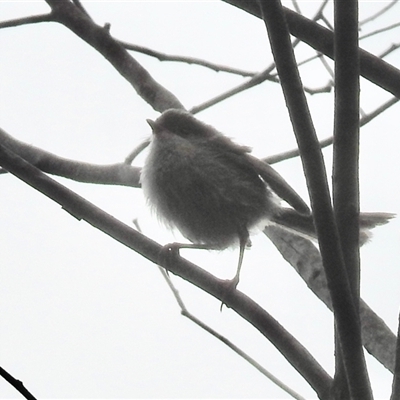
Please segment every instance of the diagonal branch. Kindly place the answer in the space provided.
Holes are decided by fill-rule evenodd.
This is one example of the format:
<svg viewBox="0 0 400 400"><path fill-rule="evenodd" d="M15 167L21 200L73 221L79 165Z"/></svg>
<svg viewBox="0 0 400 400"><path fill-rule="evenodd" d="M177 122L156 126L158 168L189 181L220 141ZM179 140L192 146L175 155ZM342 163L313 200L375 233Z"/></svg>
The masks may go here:
<svg viewBox="0 0 400 400"><path fill-rule="evenodd" d="M365 125L385 111L392 106L396 104L399 100L399 98L394 97L389 100L381 105L376 109L370 113L363 116L360 120L360 127ZM297 157L300 155L298 147L294 149L290 150L264 158L263 160L269 164L273 164L292 158ZM319 142L321 149L326 147L332 145L333 141L333 135Z"/></svg>
<svg viewBox="0 0 400 400"><path fill-rule="evenodd" d="M267 370L261 365L246 353L224 336L206 324L190 312L185 305L178 291L174 285L170 277L163 268L159 267L160 271L162 274L174 296L181 310L182 315L219 340L237 354L245 360L284 391L289 394L294 398L298 400L307 400L300 395Z"/></svg>
<svg viewBox="0 0 400 400"><path fill-rule="evenodd" d="M292 266L318 298L325 303L328 308L332 311L332 302L327 285L326 276L323 267L320 253L314 244L309 240L287 231L277 226L267 226L264 230L265 235L271 240L286 261ZM380 317L361 299L360 304L360 316L362 331L362 338L365 349L381 363L386 368L392 372L394 371L396 342L396 337L390 329Z"/></svg>
<svg viewBox="0 0 400 400"><path fill-rule="evenodd" d="M25 387L23 383L19 380L15 378L5 370L1 367L0 368L0 376L1 376L8 382L22 395L28 400L36 400L36 399Z"/></svg>
<svg viewBox="0 0 400 400"><path fill-rule="evenodd" d="M143 67L128 53L126 49L111 36L108 30L97 25L78 7L66 0L45 0L51 6L53 15L53 20L59 22L64 25L82 39L93 47L108 60L123 77L130 83L140 96L156 110L161 111L171 108L184 108L178 99L169 91L160 84L154 80L147 70Z"/></svg>
<svg viewBox="0 0 400 400"><path fill-rule="evenodd" d="M226 281L217 278L181 257L177 256L174 260L163 266L173 273L190 282L218 299L236 312L251 324L272 343L313 388L321 398L326 397L330 391L332 379L306 349L269 314L247 296L237 290L226 291ZM55 181L14 153L0 145L0 165L17 177L44 194L62 206L68 212L79 220L83 219L90 224L154 263L159 263L162 247L155 242L105 212L72 191Z"/></svg>
<svg viewBox="0 0 400 400"><path fill-rule="evenodd" d="M271 0L267 2L258 1L268 33L272 51L282 86L283 92L298 144L306 177L311 204L322 257L333 305L335 319L338 329L346 370L351 395L355 398L369 399L371 391L364 367L365 363L362 346L360 326L358 322L358 314L353 302L353 299L345 268L339 237L331 204L325 167L321 151L312 121L298 71L283 9L279 0Z"/></svg>
<svg viewBox="0 0 400 400"><path fill-rule="evenodd" d="M316 50L324 54L333 59L334 55L333 32L313 21L293 11L283 7L284 12L290 33ZM360 74L367 79L396 96L400 98L400 70L395 67L364 50L359 49L360 65ZM221 0L243 10L261 19L261 13L257 2L242 0Z"/></svg>
<svg viewBox="0 0 400 400"><path fill-rule="evenodd" d="M396 357L395 368L392 386L392 393L390 399L391 400L395 400L400 398L400 316L399 314L398 325L396 352Z"/></svg>
<svg viewBox="0 0 400 400"><path fill-rule="evenodd" d="M81 182L103 184L109 184L126 186L139 187L140 168L129 165L127 162L107 165L102 165L94 164L72 160L57 156L49 152L34 146L27 144L12 137L0 128L0 143L34 165L41 170L48 173Z"/></svg>

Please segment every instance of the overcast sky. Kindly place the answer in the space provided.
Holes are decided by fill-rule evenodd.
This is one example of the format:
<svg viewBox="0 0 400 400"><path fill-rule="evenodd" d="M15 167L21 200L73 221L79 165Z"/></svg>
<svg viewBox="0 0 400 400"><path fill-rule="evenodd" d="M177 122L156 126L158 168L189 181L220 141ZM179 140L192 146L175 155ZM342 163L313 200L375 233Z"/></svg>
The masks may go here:
<svg viewBox="0 0 400 400"><path fill-rule="evenodd" d="M23 382L37 398L289 398L286 394L222 344L183 317L157 267L83 222L79 222L50 200L10 175L0 175L0 220L0 365ZM63 26L51 22L0 30L0 119L1 127L14 137L67 158L104 164L119 162L151 132L145 118L155 118L158 114L141 99L104 58ZM167 53L191 56L252 71L262 71L271 61L267 36L263 22L221 1L82 1L98 25L111 24L111 34L117 38ZM332 314L311 292L263 234L253 237L253 248L246 252L239 289L251 296L302 342L330 374L334 372ZM252 146L257 156L268 156L295 147L295 142L279 84L265 83L198 114L199 118L213 125L240 143ZM364 211L400 212L400 192L397 187L399 166L398 104L362 129L360 165L361 207ZM172 277L190 310L247 352L265 367L305 397L313 397L313 391L270 343L231 310L224 308L221 313L218 301L178 278ZM399 220L394 220L389 225L376 229L373 241L362 249L362 297L396 333L400 296L400 271ZM197 105L241 83L243 78L193 65L162 62L144 55L132 53L154 78L175 94L187 108ZM57 178L64 184L128 224L138 217L144 233L162 244L183 239L162 227L150 213L139 189L83 184ZM228 250L220 253L188 251L181 254L218 276L228 278L234 275L238 251ZM332 134L333 94L308 96L318 135L323 138ZM0 1L0 19L5 20L49 11L45 1ZM372 358L366 356L376 398L389 398L392 376ZM304 198L308 199L300 161L296 159L275 166ZM361 98L362 109L368 114L391 96L363 80ZM379 53L398 41L398 29L361 42L370 52ZM316 62L302 69L304 83L312 87L323 86L329 78L325 70ZM375 27L398 23L399 6L395 6ZM4 381L0 379L0 398L19 398L18 394ZM365 17L382 6L382 2L361 2L361 16ZM319 3L300 1L300 5L309 17ZM329 178L331 174L331 152L331 148L324 151ZM298 52L301 60L314 53L304 45ZM387 59L396 66L400 65L399 52ZM136 163L142 164L144 155Z"/></svg>

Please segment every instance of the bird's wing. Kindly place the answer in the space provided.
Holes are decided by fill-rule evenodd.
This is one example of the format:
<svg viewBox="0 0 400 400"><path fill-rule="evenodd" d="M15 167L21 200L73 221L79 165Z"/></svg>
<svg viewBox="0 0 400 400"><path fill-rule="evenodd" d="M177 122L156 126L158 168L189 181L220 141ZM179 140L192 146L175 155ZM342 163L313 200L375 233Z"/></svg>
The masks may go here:
<svg viewBox="0 0 400 400"><path fill-rule="evenodd" d="M311 212L308 206L304 201L297 193L284 179L279 173L268 164L249 154L245 156L247 156L250 162L257 171L262 178L268 185L278 196L284 200L296 210L301 213L306 215L311 213Z"/></svg>

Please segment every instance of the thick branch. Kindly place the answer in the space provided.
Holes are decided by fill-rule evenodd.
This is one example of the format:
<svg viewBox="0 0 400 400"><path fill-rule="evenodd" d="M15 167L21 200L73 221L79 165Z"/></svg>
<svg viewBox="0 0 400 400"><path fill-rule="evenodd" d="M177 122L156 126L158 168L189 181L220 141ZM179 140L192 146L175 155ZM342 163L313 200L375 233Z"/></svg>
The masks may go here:
<svg viewBox="0 0 400 400"><path fill-rule="evenodd" d="M77 181L82 182L101 184L109 184L126 186L139 187L140 168L131 166L127 163L119 163L108 165L101 165L93 164L71 160L57 156L51 153L18 140L8 134L0 128L0 143L43 171L51 174L60 176Z"/></svg>
<svg viewBox="0 0 400 400"><path fill-rule="evenodd" d="M112 38L108 30L97 25L84 13L78 7L66 0L46 0L52 9L54 20L59 22L67 27L79 37L85 41L93 47L109 61L115 68L134 88L140 96L156 110L161 112L171 108L184 108L178 99L169 91L153 79L146 69L145 69L132 57L122 45Z"/></svg>
<svg viewBox="0 0 400 400"><path fill-rule="evenodd" d="M316 50L326 55L332 59L334 58L334 45L333 32L317 23L286 8L283 7L290 33ZM360 74L367 79L396 96L400 98L400 70L391 65L368 52L361 49L359 50L360 64ZM241 9L257 17L261 18L261 13L257 2L244 0L222 0Z"/></svg>
<svg viewBox="0 0 400 400"><path fill-rule="evenodd" d="M226 281L218 279L197 266L178 256L174 260L163 266L173 273L190 282L218 299L231 308L249 322L274 344L281 353L302 375L318 394L320 398L326 397L330 390L332 380L329 376L307 350L269 314L247 296L236 290L231 290L227 292ZM83 219L96 228L155 263L159 263L162 247L155 242L105 212L75 193L52 179L0 144L0 165L22 180L59 204L72 215L79 220Z"/></svg>
<svg viewBox="0 0 400 400"><path fill-rule="evenodd" d="M264 232L277 248L285 259L296 271L320 300L324 302L331 311L332 309L332 304L323 267L320 253L312 242L291 232L289 232L277 226L269 226L264 229ZM390 329L380 317L362 300L360 302L360 316L362 331L362 338L365 349L381 363L385 368L394 373L395 362L396 337Z"/></svg>
<svg viewBox="0 0 400 400"><path fill-rule="evenodd" d="M354 304L357 310L359 306L360 286L359 228L359 181L358 170L359 148L359 75L358 38L358 7L357 0L351 0L344 2L336 0L334 4L335 12L334 50L335 58L335 106L333 159L333 195L334 209L339 232L347 275L352 289ZM348 397L348 390L352 391L351 384L345 381L352 375L346 369L360 368L359 359L342 360L346 355L342 350L338 339L336 345L336 357L335 390L341 398ZM354 335L348 340L354 340L353 345L355 349L359 346L359 352L362 353L361 340ZM360 371L368 382L367 370L364 359L364 366ZM370 389L369 398L373 397ZM354 360L356 365L351 365Z"/></svg>
<svg viewBox="0 0 400 400"><path fill-rule="evenodd" d="M360 326L358 322L358 314L353 302L352 295L346 273L339 237L331 204L328 185L323 158L307 104L292 47L284 13L279 0L269 0L268 2L258 1L269 36L272 51L282 86L283 92L299 147L307 182L322 257L333 305L335 318L339 333L351 395L355 398L369 399L371 392L365 370L365 361L363 355Z"/></svg>

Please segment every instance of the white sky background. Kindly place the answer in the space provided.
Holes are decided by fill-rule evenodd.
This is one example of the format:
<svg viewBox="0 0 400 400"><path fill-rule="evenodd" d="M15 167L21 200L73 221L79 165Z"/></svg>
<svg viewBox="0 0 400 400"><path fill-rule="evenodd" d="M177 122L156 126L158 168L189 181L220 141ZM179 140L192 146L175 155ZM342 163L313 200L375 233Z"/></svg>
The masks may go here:
<svg viewBox="0 0 400 400"><path fill-rule="evenodd" d="M0 365L19 379L39 398L289 398L283 392L222 344L180 315L178 306L156 267L85 223L77 221L50 200L10 175L1 175L0 182ZM102 56L60 24L43 23L0 30L0 126L16 138L71 159L100 163L120 162L151 131L144 119L157 117L157 113L143 101ZM221 1L180 2L83 1L97 24L111 23L111 34L117 38L167 53L197 57L238 68L260 71L272 62L264 23ZM246 254L239 289L256 300L302 342L329 372L333 373L333 325L331 313L309 290L264 235L258 235ZM295 142L279 85L267 82L198 114L199 118L213 125L241 143L251 145L258 156L270 155L295 147ZM362 129L361 150L361 204L364 211L400 212L398 137L398 104ZM220 303L182 280L172 277L189 309L252 356L265 367L304 396L311 397L313 392L272 345L230 309L219 311ZM400 271L399 220L394 220L387 226L376 229L373 241L362 249L362 296L396 333L400 298ZM134 52L134 57L162 84L175 94L188 109L238 85L244 78L185 64L162 62ZM180 239L162 228L148 211L139 189L82 184L58 178L61 182L126 223L138 217L144 233L163 244ZM182 254L220 277L230 278L234 274L238 252L229 250L220 253L188 251ZM308 96L319 137L324 138L332 134L332 94ZM44 1L0 2L0 19L5 20L49 11ZM389 398L392 376L367 355L373 387L377 398ZM300 163L298 159L275 166L304 198L308 198ZM391 96L363 81L361 103L364 111L370 112ZM362 47L376 53L385 50L398 38L399 29L362 41ZM324 86L328 78L317 63L302 69L305 84L312 87ZM0 398L19 398L19 394L4 381L0 379ZM382 6L383 2L361 2L361 19ZM398 4L378 24L384 26L400 21ZM300 1L300 5L309 17L320 3ZM386 60L400 67L400 53L396 52ZM299 60L313 53L304 46ZM331 153L330 147L324 152L329 169Z"/></svg>

